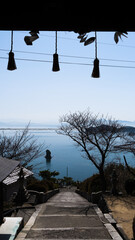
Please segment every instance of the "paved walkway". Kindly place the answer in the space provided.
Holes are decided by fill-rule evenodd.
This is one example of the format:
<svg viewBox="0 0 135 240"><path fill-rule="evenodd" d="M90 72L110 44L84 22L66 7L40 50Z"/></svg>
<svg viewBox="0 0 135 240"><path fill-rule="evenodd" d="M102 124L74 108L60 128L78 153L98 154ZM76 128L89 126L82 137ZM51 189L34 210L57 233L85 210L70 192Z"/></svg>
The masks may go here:
<svg viewBox="0 0 135 240"><path fill-rule="evenodd" d="M121 238L101 212L97 207L97 206L90 203L86 200L71 190L65 190L57 194L45 203L40 206L31 218L30 220L22 231L17 238L17 240L21 240L24 239L28 240L32 240L55 239L109 239L115 239L120 240Z"/></svg>

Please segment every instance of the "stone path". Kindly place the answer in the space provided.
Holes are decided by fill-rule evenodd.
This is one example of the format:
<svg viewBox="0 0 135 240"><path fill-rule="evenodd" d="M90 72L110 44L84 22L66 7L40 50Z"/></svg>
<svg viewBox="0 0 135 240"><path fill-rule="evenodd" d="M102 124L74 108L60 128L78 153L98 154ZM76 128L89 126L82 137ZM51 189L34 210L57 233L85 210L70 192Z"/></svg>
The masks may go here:
<svg viewBox="0 0 135 240"><path fill-rule="evenodd" d="M30 240L34 239L38 240L49 239L107 239L105 240L114 239L121 240L121 237L119 235L108 221L97 207L97 206L90 203L86 200L74 192L70 190L62 191L53 197L46 203L41 205L35 214L30 220L22 231L17 238L17 240L23 239Z"/></svg>

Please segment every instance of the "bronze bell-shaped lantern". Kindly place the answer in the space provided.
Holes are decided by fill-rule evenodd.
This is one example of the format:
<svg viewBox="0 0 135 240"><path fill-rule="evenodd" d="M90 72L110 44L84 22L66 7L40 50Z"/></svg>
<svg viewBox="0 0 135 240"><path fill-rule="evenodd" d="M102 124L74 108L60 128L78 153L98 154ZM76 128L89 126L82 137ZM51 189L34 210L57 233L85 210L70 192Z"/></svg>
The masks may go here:
<svg viewBox="0 0 135 240"><path fill-rule="evenodd" d="M55 41L55 53L53 55L53 62L52 71L55 72L59 71L60 70L59 63L59 57L57 53L57 32L56 30Z"/></svg>
<svg viewBox="0 0 135 240"><path fill-rule="evenodd" d="M53 64L52 71L54 71L55 72L60 70L59 63L59 57L57 53L53 54Z"/></svg>
<svg viewBox="0 0 135 240"><path fill-rule="evenodd" d="M97 35L95 31L95 56L93 69L91 77L95 78L99 78L100 76L99 63L99 59L97 57Z"/></svg>
<svg viewBox="0 0 135 240"><path fill-rule="evenodd" d="M13 70L17 69L14 57L14 53L11 51L10 50L9 55L8 64L7 69L12 71Z"/></svg>
<svg viewBox="0 0 135 240"><path fill-rule="evenodd" d="M13 48L13 30L11 33L11 49L9 53L9 57L8 62L7 69L11 71L17 69L14 56L14 53L12 52Z"/></svg>
<svg viewBox="0 0 135 240"><path fill-rule="evenodd" d="M97 58L95 58L94 63L94 65L92 73L92 77L95 78L99 78L100 77L99 66L99 59Z"/></svg>

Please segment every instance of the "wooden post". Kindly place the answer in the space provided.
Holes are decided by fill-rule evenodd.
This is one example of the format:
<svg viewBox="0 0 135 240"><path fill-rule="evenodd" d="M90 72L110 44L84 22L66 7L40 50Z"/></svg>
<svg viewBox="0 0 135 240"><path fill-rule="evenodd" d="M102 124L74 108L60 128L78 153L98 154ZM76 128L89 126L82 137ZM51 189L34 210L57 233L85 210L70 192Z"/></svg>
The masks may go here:
<svg viewBox="0 0 135 240"><path fill-rule="evenodd" d="M133 235L133 240L135 240L135 218L134 216L132 225Z"/></svg>
<svg viewBox="0 0 135 240"><path fill-rule="evenodd" d="M0 182L0 225L4 222L3 217L3 184L4 183Z"/></svg>

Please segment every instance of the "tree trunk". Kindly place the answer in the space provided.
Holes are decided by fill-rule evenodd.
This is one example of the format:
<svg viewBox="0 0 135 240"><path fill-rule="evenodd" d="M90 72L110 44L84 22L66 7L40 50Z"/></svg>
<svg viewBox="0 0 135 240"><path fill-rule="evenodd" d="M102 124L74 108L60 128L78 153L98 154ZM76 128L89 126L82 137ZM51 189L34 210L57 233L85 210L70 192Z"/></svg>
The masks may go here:
<svg viewBox="0 0 135 240"><path fill-rule="evenodd" d="M101 179L102 191L105 192L106 190L106 181L104 173L104 171L101 167L99 170L100 177Z"/></svg>

